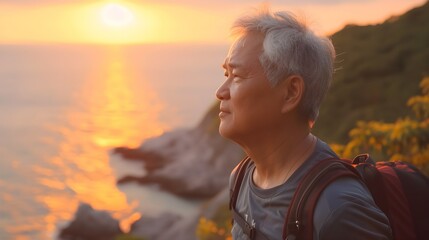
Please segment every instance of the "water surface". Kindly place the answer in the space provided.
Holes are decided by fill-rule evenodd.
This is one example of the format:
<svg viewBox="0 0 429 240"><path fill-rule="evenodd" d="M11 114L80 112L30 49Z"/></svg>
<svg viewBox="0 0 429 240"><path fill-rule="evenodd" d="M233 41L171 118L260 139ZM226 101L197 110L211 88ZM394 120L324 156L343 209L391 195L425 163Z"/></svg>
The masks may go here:
<svg viewBox="0 0 429 240"><path fill-rule="evenodd" d="M220 66L226 51L226 46L196 45L153 45L118 47L69 45L23 46L4 46L0 48L0 239L53 239L58 228L63 226L73 215L80 201L91 204L94 208L107 210L120 221L123 229L127 231L128 225L142 214L156 214L166 210L185 215L195 211L195 204L175 197L153 188L129 184L118 187L115 182L119 176L132 172L144 174L141 164L126 163L110 154L111 149L118 146L138 147L143 140L155 136L174 128L195 126L214 100L214 91L224 78Z"/></svg>

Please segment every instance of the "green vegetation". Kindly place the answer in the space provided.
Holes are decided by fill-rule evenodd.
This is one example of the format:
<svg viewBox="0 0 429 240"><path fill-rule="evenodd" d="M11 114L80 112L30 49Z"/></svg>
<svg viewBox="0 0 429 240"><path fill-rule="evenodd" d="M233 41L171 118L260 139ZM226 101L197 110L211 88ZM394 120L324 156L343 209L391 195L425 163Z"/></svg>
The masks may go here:
<svg viewBox="0 0 429 240"><path fill-rule="evenodd" d="M399 17L389 19L381 24L369 26L361 26L349 25L332 36L332 40L337 51L336 71L330 91L322 106L319 117L314 130L315 134L330 143L346 143L348 139L348 132L354 127L356 122L361 120L368 121L372 120L393 122L398 118L411 114L411 110L405 105L407 98L419 93L418 84L423 76L429 74L429 29L426 25L429 21L429 2L422 6L414 9Z"/></svg>
<svg viewBox="0 0 429 240"><path fill-rule="evenodd" d="M227 202L218 209L218 210L216 215L211 219L201 218L199 221L196 232L197 239L204 240L232 240L231 233L231 228L232 226L231 221L232 217L229 209L229 205Z"/></svg>
<svg viewBox="0 0 429 240"><path fill-rule="evenodd" d="M343 146L339 145L333 146L338 154L344 157L351 158L356 155L363 152L370 152L377 160L406 161L413 163L425 172L429 176L429 77L425 77L420 84L422 95L411 97L408 101L408 105L413 112L413 115L398 119L392 123L387 123L375 121L364 122L359 120L356 127L350 131L350 142Z"/></svg>

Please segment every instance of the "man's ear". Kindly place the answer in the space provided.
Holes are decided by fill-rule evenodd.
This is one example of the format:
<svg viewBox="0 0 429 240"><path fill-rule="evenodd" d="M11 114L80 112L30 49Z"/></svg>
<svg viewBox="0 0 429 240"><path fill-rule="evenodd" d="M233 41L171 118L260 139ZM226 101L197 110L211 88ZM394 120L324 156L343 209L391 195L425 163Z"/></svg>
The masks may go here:
<svg viewBox="0 0 429 240"><path fill-rule="evenodd" d="M292 110L297 108L303 96L305 88L305 84L303 79L301 76L297 75L291 75L286 78L281 84L282 84L283 92L284 96L282 109L282 113L290 112Z"/></svg>

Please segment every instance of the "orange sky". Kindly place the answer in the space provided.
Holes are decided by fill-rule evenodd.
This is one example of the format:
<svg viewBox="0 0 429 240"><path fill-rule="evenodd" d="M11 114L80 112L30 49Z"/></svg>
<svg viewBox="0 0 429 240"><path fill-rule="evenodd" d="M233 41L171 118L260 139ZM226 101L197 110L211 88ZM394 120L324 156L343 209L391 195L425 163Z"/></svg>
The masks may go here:
<svg viewBox="0 0 429 240"><path fill-rule="evenodd" d="M240 0L230 1L224 0L208 1L186 0L179 1L169 0L126 1L62 0L28 0L24 3L12 0L0 0L0 44L15 43L101 43L105 44L114 43L195 42L205 42L216 43L228 41L229 27L235 18L261 2L254 0ZM303 18L318 32L322 34L334 33L348 23L363 24L378 23L393 15L399 15L412 8L423 4L427 0L274 0L269 2L273 10L289 10ZM115 3L127 10L131 20L123 24L119 23L123 17L111 13L103 17L103 9L110 3Z"/></svg>

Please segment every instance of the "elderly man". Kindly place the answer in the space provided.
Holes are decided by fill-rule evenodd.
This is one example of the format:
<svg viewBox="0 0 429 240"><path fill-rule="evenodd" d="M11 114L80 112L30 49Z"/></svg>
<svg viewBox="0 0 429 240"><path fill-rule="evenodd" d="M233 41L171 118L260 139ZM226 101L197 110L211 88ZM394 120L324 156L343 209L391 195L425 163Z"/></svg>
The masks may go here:
<svg viewBox="0 0 429 240"><path fill-rule="evenodd" d="M319 161L332 157L337 157L327 144L311 134L311 129L317 117L319 107L329 87L333 73L334 49L330 41L324 37L317 36L302 23L296 20L291 14L284 12L272 13L265 8L252 15L245 16L237 20L233 26L233 32L237 37L228 54L223 65L226 79L216 92L217 98L221 101L219 116L221 121L219 131L223 137L233 140L241 146L251 160L246 169L234 209L241 219L255 230L251 237L240 221L234 221L232 233L234 239L282 239L284 220L292 197L300 180L307 171ZM367 188L358 180L351 178L343 178L333 182L322 192L314 212L313 239L389 239L391 235L388 219L376 206Z"/></svg>

